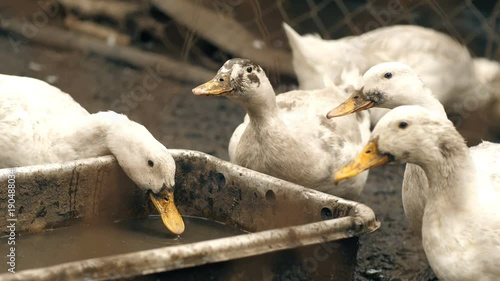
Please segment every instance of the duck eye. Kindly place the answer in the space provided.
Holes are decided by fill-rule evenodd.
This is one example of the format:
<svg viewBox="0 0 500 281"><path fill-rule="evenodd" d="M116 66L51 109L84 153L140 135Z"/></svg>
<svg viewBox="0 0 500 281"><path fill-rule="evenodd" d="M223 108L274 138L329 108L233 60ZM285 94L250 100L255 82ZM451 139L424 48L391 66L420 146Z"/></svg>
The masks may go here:
<svg viewBox="0 0 500 281"><path fill-rule="evenodd" d="M218 80L220 82L224 82L224 80L221 76Z"/></svg>
<svg viewBox="0 0 500 281"><path fill-rule="evenodd" d="M154 162L152 160L148 160L148 164L151 168L152 167L154 166Z"/></svg>
<svg viewBox="0 0 500 281"><path fill-rule="evenodd" d="M402 121L404 122L400 122L398 126L400 129L404 129L407 128L408 124L409 123Z"/></svg>
<svg viewBox="0 0 500 281"><path fill-rule="evenodd" d="M388 79L392 78L392 73L388 72L384 74L384 78Z"/></svg>
<svg viewBox="0 0 500 281"><path fill-rule="evenodd" d="M249 73L251 73L253 69L252 67L247 67L246 71Z"/></svg>

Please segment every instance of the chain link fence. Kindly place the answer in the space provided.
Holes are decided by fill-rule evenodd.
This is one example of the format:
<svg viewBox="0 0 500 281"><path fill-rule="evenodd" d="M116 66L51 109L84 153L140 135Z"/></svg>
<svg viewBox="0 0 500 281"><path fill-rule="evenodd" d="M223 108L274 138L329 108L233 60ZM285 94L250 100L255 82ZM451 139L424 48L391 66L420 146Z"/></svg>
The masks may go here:
<svg viewBox="0 0 500 281"><path fill-rule="evenodd" d="M379 27L400 24L407 24L418 25L435 29L450 35L469 47L474 55L499 59L499 54L500 2L492 1L452 1L418 0L361 1L329 0L318 1L310 0L301 1L281 0L264 2L255 0L242 1L240 6L234 7L234 16L244 26L275 46L282 47L283 33L281 26L282 21L287 22L300 33L318 33L323 39L334 39L346 36L362 34Z"/></svg>
<svg viewBox="0 0 500 281"><path fill-rule="evenodd" d="M214 1L192 1L218 14L220 21L230 19L254 35L256 40L251 41L252 47L258 49L264 46L289 51L288 43L282 27L282 22L286 22L300 34L311 33L319 34L323 39L335 39L347 36L358 35L380 27L401 24L418 25L431 28L448 34L469 48L473 56L484 57L495 60L500 60L500 40L499 36L500 22L500 1L448 1L426 0L353 1L341 0L306 0L302 1L280 0L271 1L257 0L216 0ZM210 68L215 68L229 58L240 54L223 51L224 47L219 48L204 40L206 36L194 29L177 26L178 36L182 37L184 43L178 54L186 59L192 58ZM228 37L228 43L239 39Z"/></svg>

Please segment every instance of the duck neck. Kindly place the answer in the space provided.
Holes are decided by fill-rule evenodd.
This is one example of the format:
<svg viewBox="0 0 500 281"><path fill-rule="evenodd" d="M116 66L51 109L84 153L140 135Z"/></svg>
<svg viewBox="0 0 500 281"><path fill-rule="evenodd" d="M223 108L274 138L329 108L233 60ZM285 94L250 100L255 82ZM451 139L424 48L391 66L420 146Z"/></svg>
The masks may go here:
<svg viewBox="0 0 500 281"><path fill-rule="evenodd" d="M256 91L252 93L246 93L247 99L243 101L237 101L246 111L249 116L251 124L260 126L271 123L277 119L279 111L277 105L276 100L275 93L270 83L262 83L261 87Z"/></svg>
<svg viewBox="0 0 500 281"><path fill-rule="evenodd" d="M411 94L405 95L404 101L400 103L395 102L390 108L394 108L399 106L410 105L416 105L421 106L427 109L435 114L439 116L448 119L444 108L437 98L433 95L431 90L424 86L423 93L419 94Z"/></svg>
<svg viewBox="0 0 500 281"><path fill-rule="evenodd" d="M112 143L111 145L112 138L109 138L109 132L126 124L125 120L129 120L126 116L109 111L110 112L100 112L88 115L87 117L74 124L70 124L64 135L61 136L61 143L69 145L72 155L68 158L80 159L98 156L108 155L112 154ZM60 147L61 153L67 154L67 147Z"/></svg>
<svg viewBox="0 0 500 281"><path fill-rule="evenodd" d="M401 95L396 98L386 97L386 100L381 103L381 107L392 109L400 106L409 105L418 105L423 107L440 117L448 119L445 111L443 106L436 97L435 98L430 89L426 87L420 88L407 88L404 95ZM413 91L416 89L418 91Z"/></svg>
<svg viewBox="0 0 500 281"><path fill-rule="evenodd" d="M439 115L439 116L447 119L447 116L443 106L437 98L433 95L431 90L428 88L424 88L424 94L422 95L418 98L416 98L416 104L426 108L427 109L434 113ZM420 104L418 104L419 102L420 100Z"/></svg>
<svg viewBox="0 0 500 281"><path fill-rule="evenodd" d="M441 209L447 207L455 211L466 210L473 206L475 194L475 184L476 180L475 175L475 166L467 147L463 141L454 140L445 142L440 145L440 152L435 154L432 160L428 164L422 166L427 176L429 183L429 188L427 196L429 204L433 206L432 202Z"/></svg>

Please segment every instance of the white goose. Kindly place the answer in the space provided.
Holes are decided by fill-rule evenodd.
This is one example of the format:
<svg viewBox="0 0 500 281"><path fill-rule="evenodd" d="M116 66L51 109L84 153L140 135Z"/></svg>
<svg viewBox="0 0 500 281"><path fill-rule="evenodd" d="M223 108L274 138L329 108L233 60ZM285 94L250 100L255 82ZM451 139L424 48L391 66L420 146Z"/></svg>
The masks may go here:
<svg viewBox="0 0 500 281"><path fill-rule="evenodd" d="M375 107L379 108L392 109L404 105L418 105L424 107L441 118L447 118L444 108L431 91L408 65L397 62L388 62L379 64L369 69L363 76L361 84L361 90L356 91L344 102L328 113L326 117L330 118L341 116ZM417 165L408 163L405 170L402 191L402 199L405 213L409 223L419 238L421 235L422 219L426 202L425 191L428 187L427 179L423 170Z"/></svg>
<svg viewBox="0 0 500 281"><path fill-rule="evenodd" d="M311 188L346 198L355 198L360 194L368 174L363 174L337 187L332 180L333 172L353 158L369 137L369 119L366 113L348 116L333 120L327 120L321 113L329 109L329 103L338 104L346 98L345 92L332 88L313 91L292 91L276 96L271 84L262 68L246 59L231 59L225 63L212 80L192 90L195 95L220 95L225 96L243 107L249 113L244 122L235 131L230 141L229 148L230 161L239 165Z"/></svg>
<svg viewBox="0 0 500 281"><path fill-rule="evenodd" d="M301 89L315 89L323 87L323 76L326 75L336 83L342 83L341 78L342 71L346 65L352 64L363 73L373 66L377 64L389 61L397 61L410 65L445 107L448 113L459 112L464 109L463 101L474 95L474 102L478 104L475 109L484 107L491 101L497 101L494 109L500 112L500 91L494 84L494 80L500 76L500 64L486 59L473 59L467 49L458 42L446 34L427 28L408 25L399 25L379 28L357 36L351 36L333 40L324 40L315 35L299 35L289 26L283 23L293 54L293 64ZM386 113L378 111L377 117L373 122Z"/></svg>
<svg viewBox="0 0 500 281"><path fill-rule="evenodd" d="M427 198L421 231L423 246L430 265L438 278L444 281L469 281L473 280L490 281L498 280L500 273L500 192L500 145L486 142L468 150L463 139L449 120L436 116L421 106L401 106L387 113L375 127L370 141L352 163L338 171L335 177L339 180L353 176L369 168L379 166L390 161L407 162L421 166L429 180L429 188L423 191Z"/></svg>
<svg viewBox="0 0 500 281"><path fill-rule="evenodd" d="M174 203L173 193L175 170L175 162L165 147L153 137L145 127L128 119L126 116L109 111L90 114L67 94L59 89L39 80L31 78L5 75L0 75L0 146L0 168L15 167L51 163L60 163L73 160L113 154L124 171L142 190L148 191L151 199L158 210L166 227L175 234L181 234L184 230L184 223Z"/></svg>

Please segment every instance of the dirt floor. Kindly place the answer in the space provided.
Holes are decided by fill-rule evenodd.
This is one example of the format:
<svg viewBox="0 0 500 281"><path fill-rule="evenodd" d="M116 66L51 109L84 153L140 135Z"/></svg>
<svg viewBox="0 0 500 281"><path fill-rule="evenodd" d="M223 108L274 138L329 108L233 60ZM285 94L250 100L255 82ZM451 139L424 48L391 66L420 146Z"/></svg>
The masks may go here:
<svg viewBox="0 0 500 281"><path fill-rule="evenodd" d="M0 36L0 73L32 77L52 82L56 86L69 93L80 103L91 112L111 109L128 113L130 118L143 124L160 140L169 148L182 148L202 151L223 159L228 159L227 144L234 129L242 120L244 112L230 101L224 98L195 97L190 90L194 85L183 85L167 79L157 77L148 70L140 70L96 56L73 51L51 49L43 46L27 43L20 46L16 53L6 36ZM364 237L360 240L361 245L358 259L359 265L356 275L356 280L410 280L418 272L426 267L425 257L418 242L413 237L405 220L401 200L401 186L403 167L398 166L380 168L372 172L361 201L374 209L382 225L375 233ZM129 99L133 90L142 86L146 77L156 77L158 83L156 87L151 87L144 99Z"/></svg>

